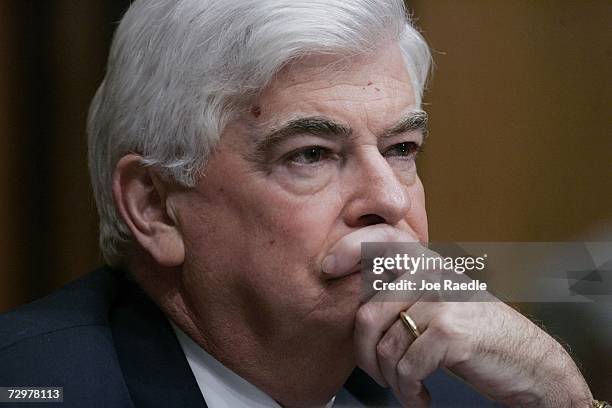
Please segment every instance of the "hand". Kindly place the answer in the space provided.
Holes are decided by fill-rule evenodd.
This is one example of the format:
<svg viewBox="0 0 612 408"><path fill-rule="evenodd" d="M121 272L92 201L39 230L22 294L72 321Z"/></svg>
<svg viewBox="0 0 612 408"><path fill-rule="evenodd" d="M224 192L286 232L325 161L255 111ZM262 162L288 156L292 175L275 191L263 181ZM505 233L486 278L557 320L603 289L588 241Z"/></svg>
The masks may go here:
<svg viewBox="0 0 612 408"><path fill-rule="evenodd" d="M406 406L428 406L429 394L421 382L439 367L447 368L484 394L497 401L512 406L556 407L569 406L589 407L593 396L573 361L560 344L526 318L491 295L490 302L435 302L418 300L418 295L404 297L404 302L382 301L380 292L361 306L356 315L354 340L358 365L383 386L390 386L397 398ZM342 238L330 251L333 261L323 261L324 272L336 278L354 271L360 260L361 242L416 242L412 234L383 224L378 224L360 229ZM413 318L422 333L416 340L398 317L399 311L406 311Z"/></svg>

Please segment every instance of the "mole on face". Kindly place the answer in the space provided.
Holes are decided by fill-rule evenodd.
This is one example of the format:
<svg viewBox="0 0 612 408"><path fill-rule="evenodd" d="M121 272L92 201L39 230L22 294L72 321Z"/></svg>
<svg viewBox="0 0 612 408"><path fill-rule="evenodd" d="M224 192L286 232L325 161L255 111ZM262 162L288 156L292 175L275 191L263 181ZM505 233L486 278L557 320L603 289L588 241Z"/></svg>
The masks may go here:
<svg viewBox="0 0 612 408"><path fill-rule="evenodd" d="M256 118L260 116L261 114L261 110L260 106L256 105L253 105L250 110L250 113Z"/></svg>

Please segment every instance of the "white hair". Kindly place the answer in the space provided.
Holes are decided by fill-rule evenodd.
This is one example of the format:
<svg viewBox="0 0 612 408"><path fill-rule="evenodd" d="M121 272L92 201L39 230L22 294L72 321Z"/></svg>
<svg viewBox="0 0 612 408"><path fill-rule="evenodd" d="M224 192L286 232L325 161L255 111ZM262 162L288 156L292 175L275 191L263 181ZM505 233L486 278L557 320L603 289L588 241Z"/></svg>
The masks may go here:
<svg viewBox="0 0 612 408"><path fill-rule="evenodd" d="M130 7L116 30L110 52L106 74L91 104L88 119L89 168L100 220L100 248L105 261L112 266L124 260L126 247L131 241L130 231L117 214L112 195L112 174L119 159L130 151L142 155L144 165L155 165L177 182L187 187L192 187L229 118L237 111L237 107L264 87L283 66L299 57L315 54L353 55L376 51L383 42L396 41L401 48L419 106L429 70L431 57L427 43L412 25L402 0L137 0Z"/></svg>

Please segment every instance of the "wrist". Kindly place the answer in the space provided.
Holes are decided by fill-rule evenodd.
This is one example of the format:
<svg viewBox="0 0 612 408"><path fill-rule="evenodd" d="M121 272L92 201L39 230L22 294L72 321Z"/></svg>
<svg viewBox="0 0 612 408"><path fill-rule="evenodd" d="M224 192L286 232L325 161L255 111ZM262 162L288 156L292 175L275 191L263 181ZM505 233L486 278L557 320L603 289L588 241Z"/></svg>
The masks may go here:
<svg viewBox="0 0 612 408"><path fill-rule="evenodd" d="M532 383L523 393L515 394L511 401L506 401L510 406L531 407L577 407L592 408L594 399L586 382L578 368L571 357L560 344L551 338L550 346L547 352L542 353L543 358L538 362L537 374L532 379Z"/></svg>

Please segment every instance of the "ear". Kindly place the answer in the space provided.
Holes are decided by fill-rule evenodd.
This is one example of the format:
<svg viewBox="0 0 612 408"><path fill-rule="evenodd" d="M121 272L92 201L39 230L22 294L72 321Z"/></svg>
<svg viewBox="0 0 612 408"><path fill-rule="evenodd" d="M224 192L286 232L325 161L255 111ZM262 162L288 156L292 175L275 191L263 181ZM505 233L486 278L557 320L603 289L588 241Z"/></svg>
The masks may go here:
<svg viewBox="0 0 612 408"><path fill-rule="evenodd" d="M171 267L182 265L184 259L184 245L182 237L168 192L167 186L152 167L142 165L142 156L135 154L128 154L120 159L115 168L112 187L116 207L123 220L130 230L134 238L155 260L160 266Z"/></svg>

